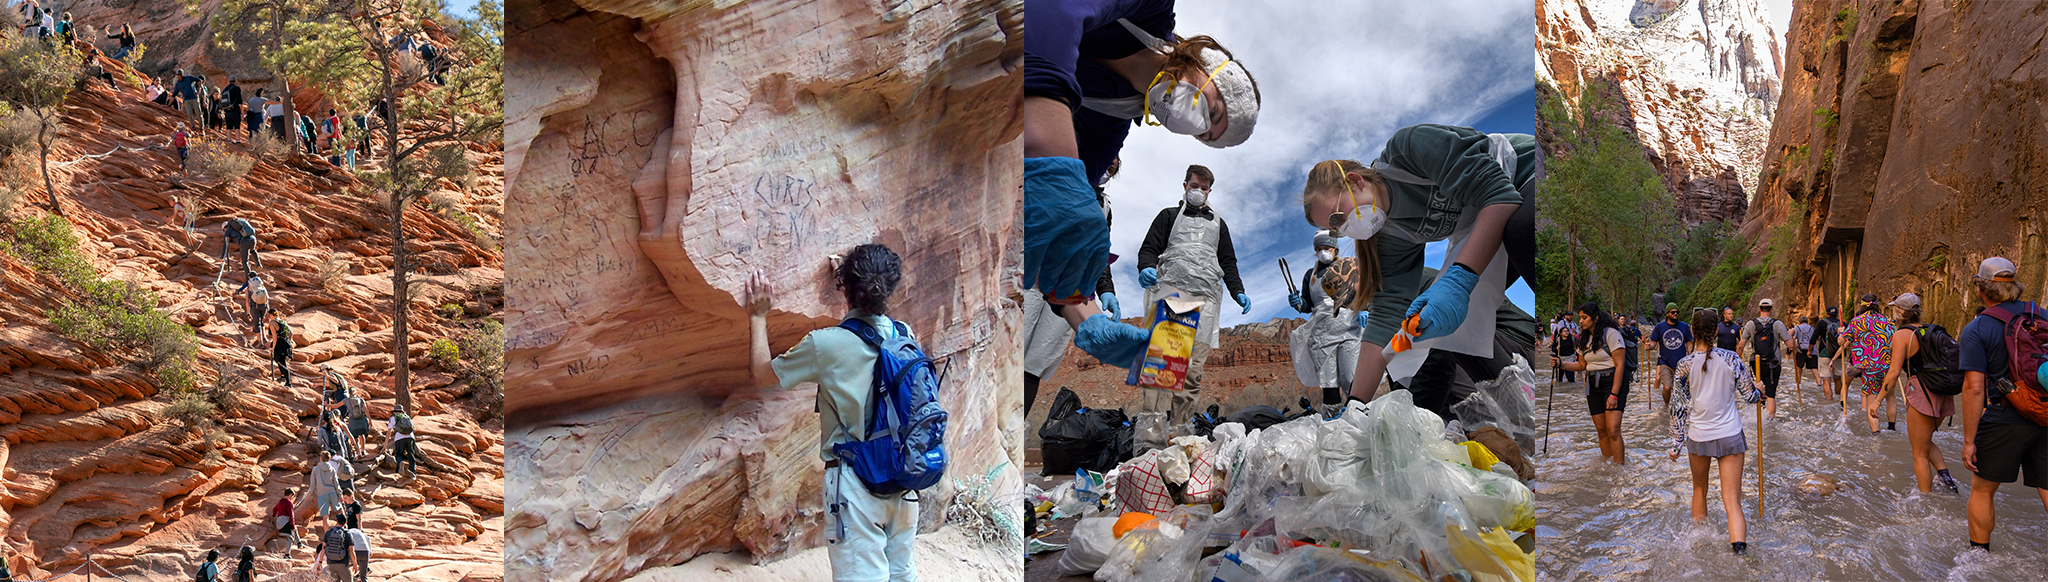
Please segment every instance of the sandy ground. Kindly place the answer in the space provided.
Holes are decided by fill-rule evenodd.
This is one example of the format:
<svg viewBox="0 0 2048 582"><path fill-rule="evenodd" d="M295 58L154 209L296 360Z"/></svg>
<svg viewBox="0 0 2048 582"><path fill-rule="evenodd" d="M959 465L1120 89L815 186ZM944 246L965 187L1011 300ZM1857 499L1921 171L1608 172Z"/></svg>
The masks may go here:
<svg viewBox="0 0 2048 582"><path fill-rule="evenodd" d="M985 545L966 534L957 525L949 525L935 532L921 535L917 538L916 559L919 580L934 582L971 581L994 582L1013 582L1022 578L1022 563L1014 551ZM763 565L752 565L746 555L735 553L718 553L703 555L681 565L646 569L629 578L627 582L697 582L720 581L774 582L822 581L831 580L831 564L825 547L817 547L797 553L786 559Z"/></svg>

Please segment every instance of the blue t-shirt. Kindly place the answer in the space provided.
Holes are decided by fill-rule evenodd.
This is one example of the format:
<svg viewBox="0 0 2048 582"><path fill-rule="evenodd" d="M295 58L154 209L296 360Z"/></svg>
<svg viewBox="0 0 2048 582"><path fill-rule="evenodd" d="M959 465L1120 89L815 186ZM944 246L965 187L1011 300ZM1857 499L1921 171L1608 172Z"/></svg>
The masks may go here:
<svg viewBox="0 0 2048 582"><path fill-rule="evenodd" d="M1672 323L1667 321L1660 321L1653 329L1652 338L1658 345L1659 352L1658 365L1675 368L1678 361L1686 355L1686 344L1693 340L1689 324L1685 322Z"/></svg>
<svg viewBox="0 0 2048 582"><path fill-rule="evenodd" d="M174 92L182 99L197 99L197 85L201 80L195 76L187 75L180 78L176 83L174 87Z"/></svg>
<svg viewBox="0 0 2048 582"><path fill-rule="evenodd" d="M1979 315L1969 322L1958 338L1958 367L1965 372L1978 372L1986 374L1986 391L1995 380L2009 377L2009 368L2004 339L2005 325L1997 319L1986 315ZM1996 424L2033 424L2029 420L1999 399L1988 399L1980 422ZM2028 307L2027 302L2011 301L1998 305L2012 313L2023 313Z"/></svg>

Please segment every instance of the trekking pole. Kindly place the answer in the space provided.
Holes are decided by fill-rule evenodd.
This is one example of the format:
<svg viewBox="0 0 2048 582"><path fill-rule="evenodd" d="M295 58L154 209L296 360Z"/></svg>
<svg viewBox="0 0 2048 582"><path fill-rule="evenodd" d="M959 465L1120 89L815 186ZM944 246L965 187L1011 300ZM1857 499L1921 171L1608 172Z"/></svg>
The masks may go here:
<svg viewBox="0 0 2048 582"><path fill-rule="evenodd" d="M1554 407L1555 379L1551 384L1548 397L1546 399L1546 409L1545 432L1541 456L1547 457L1547 446L1548 438L1552 430L1551 420Z"/></svg>
<svg viewBox="0 0 2048 582"><path fill-rule="evenodd" d="M1760 399L1757 404L1757 428L1758 432L1757 457L1758 519L1764 515L1765 492L1764 485L1765 441L1764 428L1764 413L1765 399ZM1760 364L1760 355L1758 359Z"/></svg>

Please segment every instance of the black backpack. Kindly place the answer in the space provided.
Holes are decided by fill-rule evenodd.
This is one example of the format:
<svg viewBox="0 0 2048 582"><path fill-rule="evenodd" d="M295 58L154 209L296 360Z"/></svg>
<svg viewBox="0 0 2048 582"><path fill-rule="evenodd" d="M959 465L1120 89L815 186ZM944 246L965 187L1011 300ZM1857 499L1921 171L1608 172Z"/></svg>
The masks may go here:
<svg viewBox="0 0 2048 582"><path fill-rule="evenodd" d="M252 224L245 219L241 218L235 218L228 222L227 227L229 238L236 240L249 240L255 237L256 232Z"/></svg>
<svg viewBox="0 0 2048 582"><path fill-rule="evenodd" d="M336 526L329 529L323 536L323 551L328 562L345 562L349 559L353 540L344 528Z"/></svg>
<svg viewBox="0 0 2048 582"><path fill-rule="evenodd" d="M1816 336L1811 343L1816 354L1824 354L1828 357L1832 358L1839 347L1838 328L1833 320L1822 318L1815 324Z"/></svg>
<svg viewBox="0 0 2048 582"><path fill-rule="evenodd" d="M1963 374L1958 365L1959 346L1955 339L1940 325L1926 325L1914 329L1919 348L1917 352L1909 361L1913 369L1913 375L1918 378L1922 388L1935 395L1952 396L1960 394L1963 384Z"/></svg>
<svg viewBox="0 0 2048 582"><path fill-rule="evenodd" d="M1767 317L1759 317L1753 321L1755 328L1751 340L1753 353L1758 356L1769 361L1776 361L1780 359L1778 347L1778 341L1775 331L1775 320Z"/></svg>

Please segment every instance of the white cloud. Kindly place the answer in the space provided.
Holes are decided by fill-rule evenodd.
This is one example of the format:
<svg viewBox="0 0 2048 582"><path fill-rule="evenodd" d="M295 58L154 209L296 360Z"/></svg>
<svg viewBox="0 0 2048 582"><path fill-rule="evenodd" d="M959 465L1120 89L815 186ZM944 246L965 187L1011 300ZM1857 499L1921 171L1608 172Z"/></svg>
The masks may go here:
<svg viewBox="0 0 2048 582"><path fill-rule="evenodd" d="M1284 0L1259 3L1183 0L1177 4L1177 34L1208 34L1234 53L1259 84L1263 102L1256 132L1244 145L1220 150L1156 127L1134 128L1121 151L1121 173L1106 186L1115 214L1111 250L1121 258L1112 266L1122 304L1131 315L1144 291L1137 284L1136 255L1154 215L1181 198L1180 180L1189 163L1211 167L1217 178L1211 202L1231 228L1241 276L1254 309L1242 316L1233 301L1226 299L1222 326L1299 315L1286 305L1287 286L1274 259L1285 256L1296 269L1312 265L1312 226L1304 221L1298 197L1307 171L1316 162L1340 157L1368 162L1397 128L1418 123L1469 125L1533 88L1533 5L1526 0L1471 2L1319 2ZM1533 301L1525 284L1510 295L1527 310ZM1434 267L1442 261L1443 244L1430 246L1426 263Z"/></svg>

